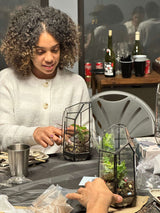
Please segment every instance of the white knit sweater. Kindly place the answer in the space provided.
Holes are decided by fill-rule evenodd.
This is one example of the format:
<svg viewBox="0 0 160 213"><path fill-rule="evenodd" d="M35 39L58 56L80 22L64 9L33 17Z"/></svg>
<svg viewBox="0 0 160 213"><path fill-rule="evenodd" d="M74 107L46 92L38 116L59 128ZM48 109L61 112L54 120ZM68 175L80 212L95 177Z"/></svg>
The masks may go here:
<svg viewBox="0 0 160 213"><path fill-rule="evenodd" d="M58 124L62 124L62 116L65 109L67 107L80 102L85 102L90 100L87 87L84 79L80 76L65 69L63 70L58 70L56 76L52 79L40 79L36 78L33 74L25 77L16 72L10 68L6 68L0 72L0 142L5 150L7 146L16 142L25 143L31 145L37 144L36 143L33 138L33 133L35 129L39 126L53 126Z"/></svg>

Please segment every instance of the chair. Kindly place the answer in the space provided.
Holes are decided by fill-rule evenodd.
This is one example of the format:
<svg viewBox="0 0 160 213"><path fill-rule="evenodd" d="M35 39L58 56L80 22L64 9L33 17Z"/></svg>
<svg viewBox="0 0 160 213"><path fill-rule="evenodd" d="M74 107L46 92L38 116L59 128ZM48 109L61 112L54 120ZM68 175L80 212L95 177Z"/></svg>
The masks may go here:
<svg viewBox="0 0 160 213"><path fill-rule="evenodd" d="M105 91L97 94L91 97L91 102L93 114L94 120L95 118L95 123L96 133L101 136L103 135L104 131L108 129L112 124L124 124L127 128L129 132L131 137L139 137L150 136L154 135L155 128L154 120L155 122L155 117L153 112L151 108L142 100L136 96L127 92L117 91L113 90L115 91Z"/></svg>

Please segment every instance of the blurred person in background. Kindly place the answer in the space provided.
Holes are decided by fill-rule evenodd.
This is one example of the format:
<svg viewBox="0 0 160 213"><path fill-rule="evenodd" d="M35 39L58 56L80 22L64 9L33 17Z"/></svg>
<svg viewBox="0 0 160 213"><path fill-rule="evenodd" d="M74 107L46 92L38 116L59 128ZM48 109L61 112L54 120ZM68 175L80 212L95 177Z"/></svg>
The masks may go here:
<svg viewBox="0 0 160 213"><path fill-rule="evenodd" d="M160 55L160 15L160 8L158 4L152 1L150 2L148 2L145 6L145 11L147 18L147 19L139 24L138 30L140 33L140 38L143 48L144 54L146 54L149 58L152 61Z"/></svg>
<svg viewBox="0 0 160 213"><path fill-rule="evenodd" d="M122 23L122 22L124 18L123 14L121 10L117 5L113 4L109 4L104 6L102 11L99 14L99 26L95 28L94 33L94 37L95 37L94 41L96 45L95 49L92 52L93 55L94 53L95 60L100 59L100 60L104 60L105 52L106 47L107 49L108 37L108 30L112 30L112 35L113 47L116 43L123 42L128 42L128 33L126 28Z"/></svg>
<svg viewBox="0 0 160 213"><path fill-rule="evenodd" d="M129 40L129 42L128 40L131 49L132 49L135 42L135 33L137 30L139 25L144 19L145 15L145 11L143 7L142 6L139 6L135 7L132 13L132 17L131 20L128 21L123 24L126 26L128 32Z"/></svg>
<svg viewBox="0 0 160 213"><path fill-rule="evenodd" d="M96 45L94 41L94 32L95 28L99 26L100 25L99 16L99 15L103 9L104 5L100 4L99 4L95 6L94 10L90 13L89 14L92 18L91 23L87 24L85 27L84 38L85 36L85 42L84 46L85 52L85 58L86 62L90 62L93 63L94 61L94 55L93 50L94 50Z"/></svg>

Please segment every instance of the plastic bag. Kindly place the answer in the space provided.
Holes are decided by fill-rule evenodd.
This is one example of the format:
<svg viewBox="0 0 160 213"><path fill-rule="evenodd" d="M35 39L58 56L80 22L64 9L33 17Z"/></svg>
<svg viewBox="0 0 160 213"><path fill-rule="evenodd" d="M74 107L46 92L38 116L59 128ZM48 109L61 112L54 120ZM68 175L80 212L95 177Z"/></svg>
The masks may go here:
<svg viewBox="0 0 160 213"><path fill-rule="evenodd" d="M8 196L6 195L0 195L0 209L2 212L9 213L16 213L16 211L14 207L10 204L8 200Z"/></svg>
<svg viewBox="0 0 160 213"><path fill-rule="evenodd" d="M153 174L160 174L160 154L158 155L154 158L154 169Z"/></svg>
<svg viewBox="0 0 160 213"><path fill-rule="evenodd" d="M160 188L160 176L155 174L154 169L155 171L155 158L153 157L154 158L150 157L152 158L147 158L140 161L136 169L136 185L138 190L144 192L142 191L147 191L154 188Z"/></svg>
<svg viewBox="0 0 160 213"><path fill-rule="evenodd" d="M5 213L69 213L71 212L73 208L66 202L67 200L68 199L64 196L68 193L76 191L74 190L66 189L62 188L59 186L52 185L34 201L31 206L27 207L23 209L18 209L14 208L8 200L8 196L4 195L0 195L0 210Z"/></svg>
<svg viewBox="0 0 160 213"><path fill-rule="evenodd" d="M67 201L66 197L62 194L62 188L59 186L51 185L48 189L33 202L31 207L29 208L31 209L33 213L69 213L71 212L73 208L65 201Z"/></svg>

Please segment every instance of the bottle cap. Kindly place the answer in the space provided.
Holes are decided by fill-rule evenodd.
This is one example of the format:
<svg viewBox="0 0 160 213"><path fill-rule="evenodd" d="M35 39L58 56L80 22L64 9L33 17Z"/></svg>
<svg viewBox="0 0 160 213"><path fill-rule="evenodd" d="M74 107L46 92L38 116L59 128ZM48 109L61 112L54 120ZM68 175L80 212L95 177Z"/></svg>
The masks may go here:
<svg viewBox="0 0 160 213"><path fill-rule="evenodd" d="M137 30L135 33L135 40L140 40L140 34Z"/></svg>
<svg viewBox="0 0 160 213"><path fill-rule="evenodd" d="M112 36L112 30L109 30L108 33L109 36Z"/></svg>

